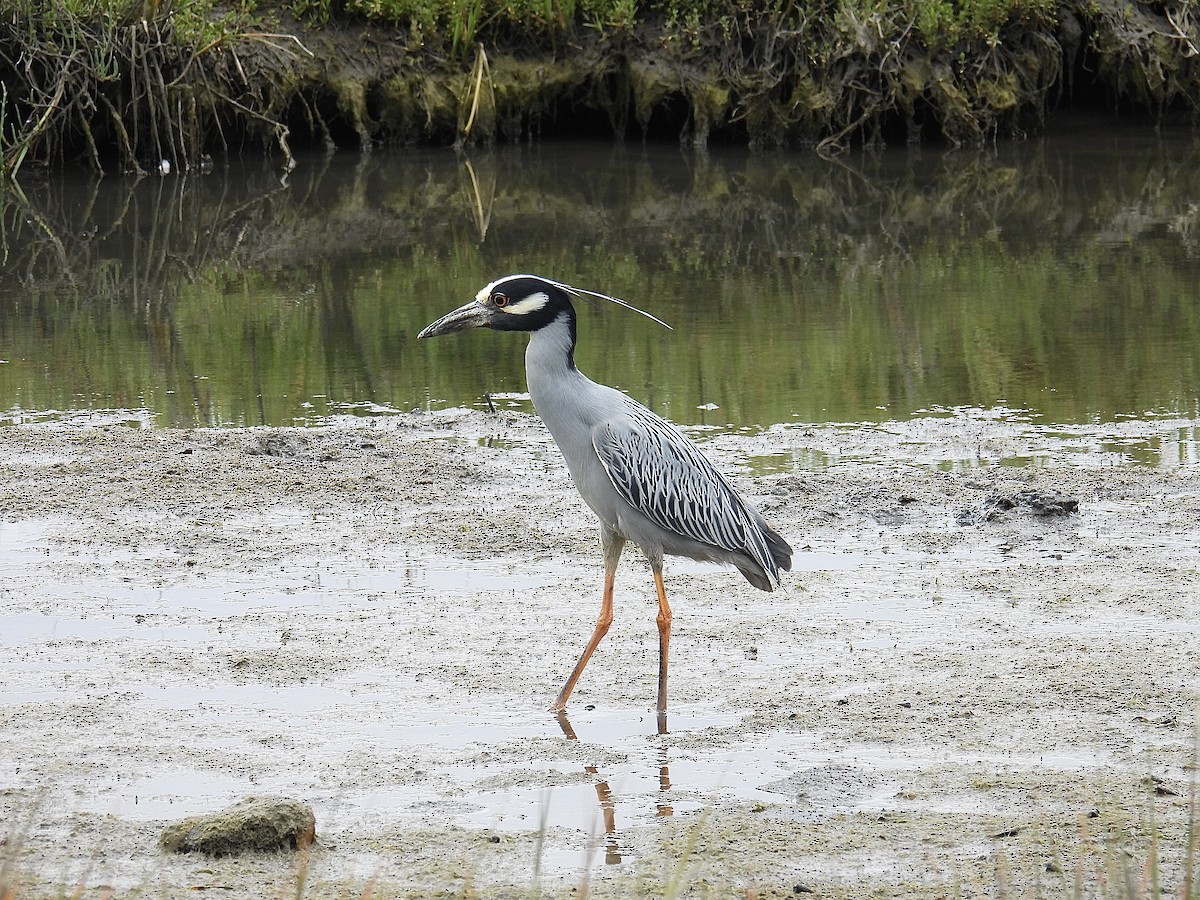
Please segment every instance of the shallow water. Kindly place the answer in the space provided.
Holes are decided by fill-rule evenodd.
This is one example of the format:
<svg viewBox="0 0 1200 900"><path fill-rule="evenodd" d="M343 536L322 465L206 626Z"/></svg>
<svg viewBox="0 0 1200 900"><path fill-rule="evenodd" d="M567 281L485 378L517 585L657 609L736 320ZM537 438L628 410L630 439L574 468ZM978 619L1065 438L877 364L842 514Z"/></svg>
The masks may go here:
<svg viewBox="0 0 1200 900"><path fill-rule="evenodd" d="M487 404L523 404L522 339L483 332L417 343L417 330L500 274L531 270L624 297L668 320L674 332L616 309L581 308L580 367L597 379L618 385L679 423L756 428L776 423L902 420L958 407L1009 408L1052 423L1107 422L1130 416L1200 416L1200 144L1192 135L1080 122L1051 136L981 152L896 149L826 161L810 153L682 152L673 146L552 143L455 156L446 150L310 157L287 178L266 165L237 165L203 176L93 182L73 175L26 186L27 203L8 195L0 204L6 256L0 275L0 423L69 418L87 410L127 425L313 424L335 415L378 416L400 409Z"/></svg>
<svg viewBox="0 0 1200 900"><path fill-rule="evenodd" d="M424 698L417 681L375 669L342 675L328 672L318 683L213 682L197 672L166 684L128 672L119 678L123 701L153 721L186 714L188 752L135 771L107 767L95 774L81 803L100 812L142 822L202 814L256 792L294 793L307 778L284 766L267 775L214 770L204 753L247 753L246 740L229 735L271 723L321 748L317 760L359 755L436 760L416 779L336 785L315 775L305 790L322 805L322 827L331 831L384 824L448 823L505 834L543 830L589 837L553 842L540 851L544 871L572 873L638 858L629 840L633 830L661 817L705 815L715 796L770 805L797 800L790 814L815 821L880 800L895 789L886 772L910 761L858 758L827 773L831 758L818 732L742 735L739 729L751 711L680 703L669 713L664 733L651 709L585 705L558 719L535 697L512 707L482 707L468 697ZM234 632L240 653L248 655L280 647L279 622L297 614L316 617L376 615L380 596L395 608L406 597L518 594L550 585L556 566L405 553L394 565L364 570L356 559L296 560L278 572L269 567L239 579L229 574L154 587L122 583L113 574L121 562L149 565L174 553L142 544L134 552L70 547L71 565L90 574L53 586L54 608L0 613L0 649L18 653L0 690L0 707L69 707L78 701L79 683L95 680L95 658L119 646L143 659L222 646ZM49 519L0 525L0 565L13 580L35 578L64 546L54 537L65 521ZM863 603L848 598L838 613L847 621L882 628L887 634L854 641L859 651L904 642L895 630L924 632L939 625L926 602ZM796 554L796 574L880 568L916 554L852 543L815 540ZM794 650L768 637L747 654L747 665L774 667ZM716 570L712 565L679 559L670 569L676 577ZM715 619L737 618L736 600L706 610ZM404 706L403 727L379 713L400 702ZM576 764L563 761L562 741L577 743ZM280 527L295 517L277 513L262 520ZM787 780L805 772L803 795Z"/></svg>
<svg viewBox="0 0 1200 900"><path fill-rule="evenodd" d="M544 871L572 873L638 858L629 835L657 818L706 816L715 796L756 803L778 815L816 822L839 813L884 805L897 789L896 772L933 765L938 760L862 745L831 754L820 731L743 733L750 710L679 704L668 716L664 733L651 709L584 705L558 720L532 697L514 707L482 707L468 697L424 698L417 681L373 668L342 675L328 672L319 683L270 684L251 678L240 684L189 677L166 684L127 675L122 698L152 720L187 715L189 753L142 771L105 770L90 780L88 807L131 820L155 821L207 812L255 791L296 792L298 775L285 766L266 776L215 771L198 753L245 752L245 740L228 735L267 723L303 735L327 760L362 754L401 758L424 757L430 767L415 779L330 785L316 775L306 790L322 804L323 826L330 831L381 824L449 823L509 835L537 830L589 837L550 843L539 852ZM519 594L552 585L555 565L407 553L391 565L365 570L354 560L295 560L283 570L151 586L119 584L110 567L132 560L143 566L172 553L142 544L134 552L72 548L71 563L92 574L55 587L56 607L0 614L0 648L21 653L0 691L0 706L76 703L79 681L92 679L93 659L119 645L143 658L222 645L235 630L240 653L269 652L281 644L277 623L297 614L317 617L377 615L375 597L400 606L404 597ZM825 610L858 636L846 639L854 652L911 651L938 639L947 614L935 598L891 594L864 599L848 594ZM898 547L813 535L794 558L796 577L860 570L872 581L900 565L917 565L921 554ZM54 536L64 521L47 519L0 526L0 564L12 579L34 578L62 548ZM781 668L796 651L790 643L765 631L746 653L746 667ZM739 597L710 605L702 614L716 621L736 621ZM1064 754L1037 764L1073 771L1100 761ZM717 567L679 559L670 567L673 577L702 574ZM403 728L378 713L403 698ZM577 765L563 760L562 740L577 744ZM777 608L805 604L804 592L774 601ZM297 517L276 513L262 520L280 526ZM1091 636L1095 625L1053 625ZM991 565L1006 565L1001 549L987 550Z"/></svg>

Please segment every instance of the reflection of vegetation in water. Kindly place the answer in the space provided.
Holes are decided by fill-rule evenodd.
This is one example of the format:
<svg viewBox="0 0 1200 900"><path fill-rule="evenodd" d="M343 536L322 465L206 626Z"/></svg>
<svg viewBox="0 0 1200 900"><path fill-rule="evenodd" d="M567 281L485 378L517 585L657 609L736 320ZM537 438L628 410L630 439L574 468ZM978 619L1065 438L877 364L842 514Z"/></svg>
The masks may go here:
<svg viewBox="0 0 1200 900"><path fill-rule="evenodd" d="M464 335L453 341L417 344L415 332L491 279L511 271L535 270L627 297L672 322L670 333L613 309L581 309L580 367L598 379L617 384L681 422L756 423L886 418L937 405L1009 403L1066 422L1162 409L1195 414L1200 373L1200 311L1193 301L1200 265L1194 236L1200 172L1194 146L1165 149L1151 141L1098 164L1071 149L1023 147L1004 156L940 157L925 164L886 154L854 166L784 156L686 156L571 147L491 154L465 165L434 155L374 156L350 165L302 166L285 186L264 173L132 184L53 183L26 204L9 203L2 218L8 258L0 277L0 410L147 405L172 423L288 423L362 400L405 408L432 401L473 402L485 392L523 389L523 342L510 336Z"/></svg>

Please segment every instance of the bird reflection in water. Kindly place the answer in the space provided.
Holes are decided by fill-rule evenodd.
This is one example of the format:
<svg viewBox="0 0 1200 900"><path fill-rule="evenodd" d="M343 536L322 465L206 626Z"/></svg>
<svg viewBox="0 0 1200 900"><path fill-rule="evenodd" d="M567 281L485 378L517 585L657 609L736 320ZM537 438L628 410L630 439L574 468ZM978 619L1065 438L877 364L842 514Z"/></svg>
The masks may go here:
<svg viewBox="0 0 1200 900"><path fill-rule="evenodd" d="M615 864L622 862L616 826L616 798L606 778L602 777L598 765L584 765L584 771L595 779L594 784L605 832L605 864ZM671 789L667 747L664 742L659 748L659 764L658 777L660 793L664 795L656 807L656 817L671 817L674 811L666 795ZM569 740L577 741L578 737L565 711L561 710L554 714L565 737ZM666 713L660 711L657 718L658 735L667 735Z"/></svg>

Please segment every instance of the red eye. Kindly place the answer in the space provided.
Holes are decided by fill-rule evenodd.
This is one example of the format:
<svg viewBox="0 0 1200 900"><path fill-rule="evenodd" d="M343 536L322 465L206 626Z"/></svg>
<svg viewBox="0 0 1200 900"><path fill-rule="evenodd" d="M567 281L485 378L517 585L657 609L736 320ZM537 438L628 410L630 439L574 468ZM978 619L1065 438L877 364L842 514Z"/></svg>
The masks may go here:
<svg viewBox="0 0 1200 900"><path fill-rule="evenodd" d="M491 299L494 305L499 308L503 308L507 306L509 302L509 298L503 293L494 293Z"/></svg>

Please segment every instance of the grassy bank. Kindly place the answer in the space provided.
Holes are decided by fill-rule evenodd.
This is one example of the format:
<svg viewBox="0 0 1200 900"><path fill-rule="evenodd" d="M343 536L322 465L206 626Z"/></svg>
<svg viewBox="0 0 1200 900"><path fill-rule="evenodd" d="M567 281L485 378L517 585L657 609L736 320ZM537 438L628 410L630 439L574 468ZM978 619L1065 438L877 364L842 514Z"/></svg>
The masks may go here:
<svg viewBox="0 0 1200 900"><path fill-rule="evenodd" d="M1039 128L1055 104L1104 103L1119 111L1164 116L1179 109L1193 114L1200 99L1200 34L1194 0L1171 0L1146 6L1115 0L769 0L666 0L644 4L627 0L316 0L275 3L151 0L6 0L0 30L0 166L8 177L31 164L81 163L96 171L193 170L224 154L267 150L291 166L293 147L535 139L548 133L667 138L701 146L713 139L757 146L814 146L827 153L860 143L941 141L969 144Z"/></svg>

